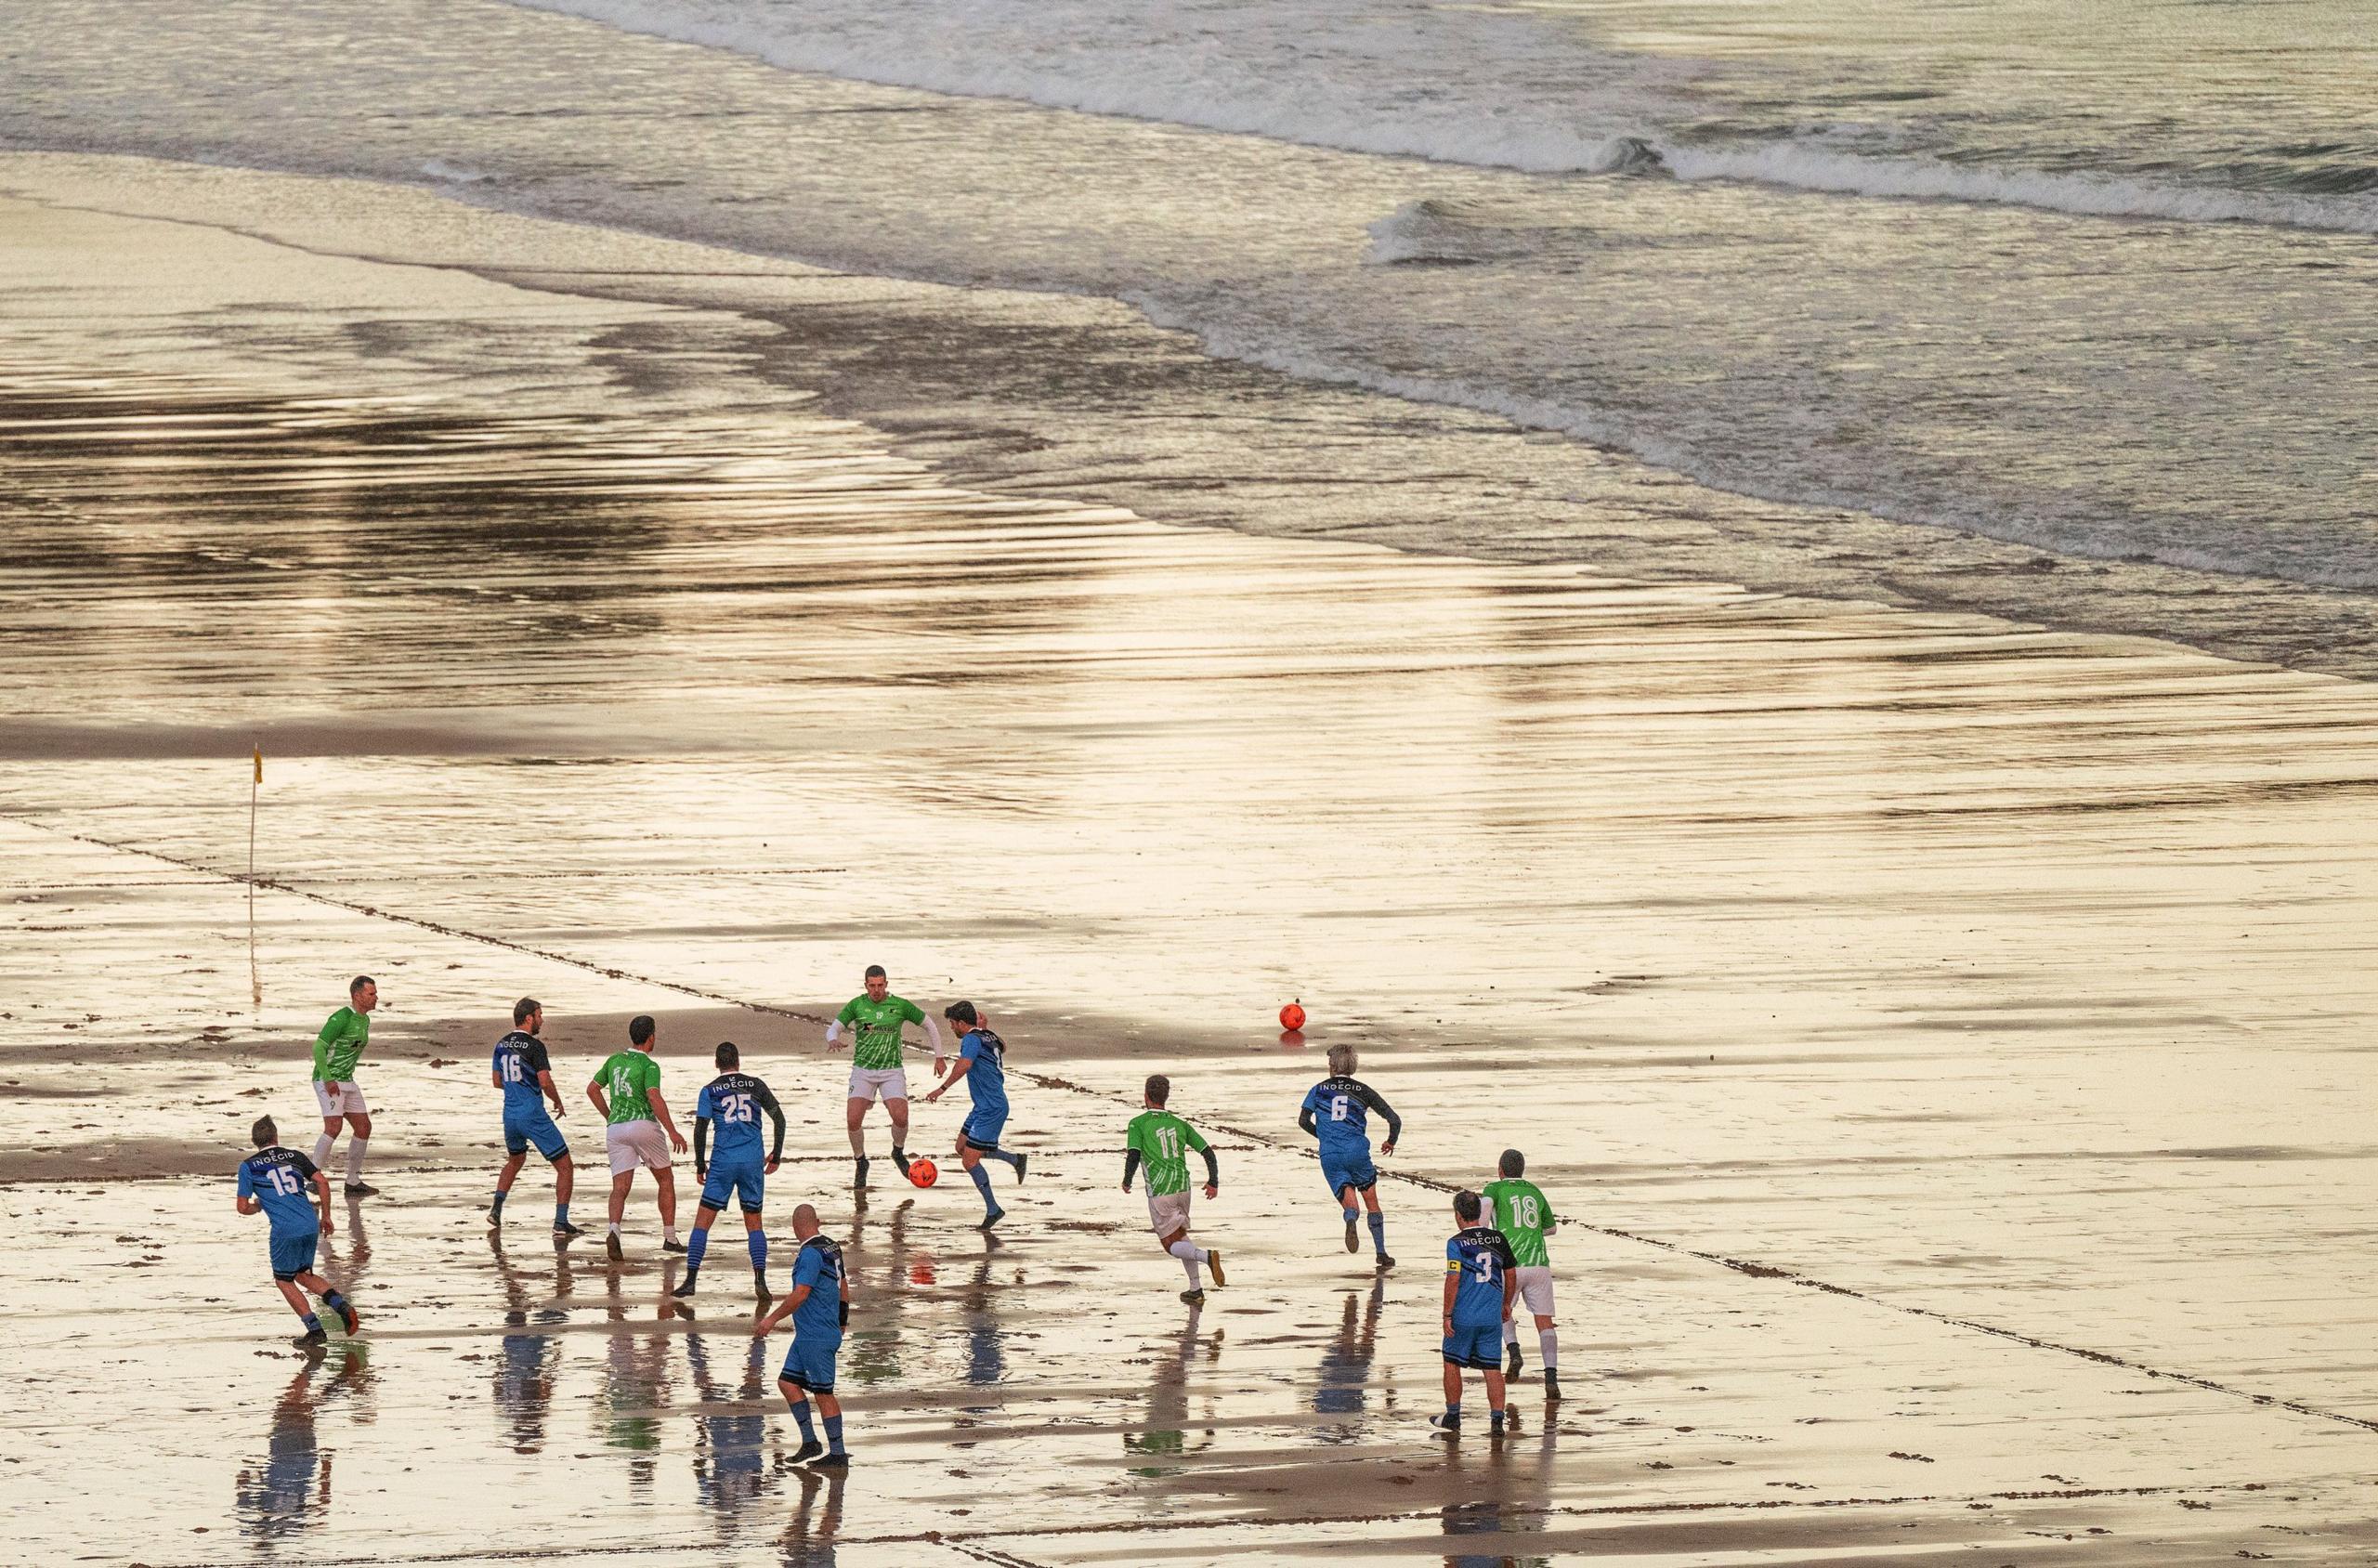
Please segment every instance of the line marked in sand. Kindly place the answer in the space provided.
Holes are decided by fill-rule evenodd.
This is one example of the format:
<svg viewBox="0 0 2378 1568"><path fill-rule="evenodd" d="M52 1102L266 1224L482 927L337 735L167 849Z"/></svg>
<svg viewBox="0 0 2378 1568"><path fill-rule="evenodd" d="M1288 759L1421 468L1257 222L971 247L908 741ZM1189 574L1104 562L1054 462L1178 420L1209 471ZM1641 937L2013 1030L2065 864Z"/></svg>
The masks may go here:
<svg viewBox="0 0 2378 1568"><path fill-rule="evenodd" d="M2242 1402L2378 1433L2378 1420L2262 1393L2185 1372L2176 1372L1931 1308L1891 1300L1786 1268L1710 1251L1653 1235L1560 1215L1560 1222L1603 1236L1699 1260L1756 1279L1781 1281L1966 1331L2196 1388ZM619 980L627 980L722 1005L823 1026L830 1021L820 1014L738 998L400 912L322 894L285 881L246 875L133 843L103 839L20 816L19 821L72 841L171 865L229 882L291 895L323 906L494 947ZM1129 1106L1129 1098L1059 1077L1011 1068L1032 1083ZM1269 1150L1311 1159L1314 1153L1283 1144L1262 1132L1222 1122L1209 1124ZM1381 1177L1448 1195L1457 1189L1448 1183L1406 1172L1381 1170Z"/></svg>

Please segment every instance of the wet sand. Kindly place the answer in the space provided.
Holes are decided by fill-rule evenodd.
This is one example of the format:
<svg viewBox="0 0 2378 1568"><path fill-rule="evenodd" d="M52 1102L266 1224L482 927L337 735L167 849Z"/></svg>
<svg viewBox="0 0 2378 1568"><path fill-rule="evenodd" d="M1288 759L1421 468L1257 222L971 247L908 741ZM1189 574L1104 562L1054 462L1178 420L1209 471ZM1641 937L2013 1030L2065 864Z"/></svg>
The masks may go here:
<svg viewBox="0 0 2378 1568"><path fill-rule="evenodd" d="M1171 527L1108 505L966 490L751 368L800 357L778 322L309 254L251 235L8 201L0 230L0 474L6 475L0 1103L11 1426L31 1435L1 1479L27 1556L148 1561L1082 1562L1125 1559L2170 1561L2368 1560L2372 1430L2368 827L2378 710L2361 686L2006 623ZM544 1237L545 1174L526 1173L500 1249L477 1212L497 1150L484 1053L521 992L545 999L576 1146L596 1146L579 1085L635 1011L663 1019L665 1091L686 1106L710 1041L737 1038L793 1117L772 1208L818 1201L865 1290L845 1365L861 1468L842 1484L788 1471L791 1430L740 1329L738 1245L723 1230L692 1318L675 1315L641 1188L626 1267ZM1036 1161L994 1246L962 1182L853 1200L821 1017L873 960L918 1000L984 1000L1015 1048L1017 1143ZM359 969L388 996L366 1070L382 1197L350 1211L329 1252L370 1323L318 1365L295 1355L228 1179L260 1109L307 1143L306 1042ZM1556 1241L1570 1400L1549 1413L1525 1380L1516 1439L1431 1446L1439 1211L1512 1143L1572 1223ZM506 218L423 229L426 198L213 171L247 229L399 234L473 264L716 271L737 258ZM1233 1280L1195 1314L1115 1178L1138 1078L1161 1065L1223 1148L1224 1196L1197 1212ZM1376 1292L1300 1145L1292 1107L1339 1039L1411 1124L1386 1190L1400 1266ZM4 185L96 206L156 200L149 176L95 184L102 161L7 158ZM249 739L268 751L253 921L245 871ZM144 1484L95 1518L89 1474L132 1456ZM944 1153L958 1117L921 1106L912 1148ZM1293 996L1314 1014L1301 1040L1269 1021Z"/></svg>

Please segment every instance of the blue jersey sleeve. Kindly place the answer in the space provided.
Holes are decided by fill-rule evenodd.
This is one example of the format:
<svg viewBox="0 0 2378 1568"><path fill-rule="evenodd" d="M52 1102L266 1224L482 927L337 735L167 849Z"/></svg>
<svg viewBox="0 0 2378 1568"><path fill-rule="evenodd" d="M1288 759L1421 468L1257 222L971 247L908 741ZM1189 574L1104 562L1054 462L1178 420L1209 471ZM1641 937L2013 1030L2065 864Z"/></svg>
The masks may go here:
<svg viewBox="0 0 2378 1568"><path fill-rule="evenodd" d="M253 1169L248 1163L243 1162L239 1169L238 1177L238 1196L242 1199L252 1198L256 1195Z"/></svg>
<svg viewBox="0 0 2378 1568"><path fill-rule="evenodd" d="M499 1082L503 1081L504 1049L501 1044L491 1050L490 1060L490 1070Z"/></svg>
<svg viewBox="0 0 2378 1568"><path fill-rule="evenodd" d="M705 1086L698 1094L694 1114L697 1118L710 1118L715 1116L710 1086Z"/></svg>
<svg viewBox="0 0 2378 1568"><path fill-rule="evenodd" d="M1317 1085L1310 1089L1301 1104L1300 1108L1317 1113L1323 1109L1324 1104L1321 1095L1321 1085Z"/></svg>
<svg viewBox="0 0 2378 1568"><path fill-rule="evenodd" d="M826 1274L821 1253L817 1249L804 1247L799 1254L793 1272L792 1283L796 1286L808 1286L814 1288L825 1281Z"/></svg>
<svg viewBox="0 0 2378 1568"><path fill-rule="evenodd" d="M983 1042L978 1032L969 1031L961 1040L960 1053L960 1059L971 1063L978 1060L983 1055Z"/></svg>

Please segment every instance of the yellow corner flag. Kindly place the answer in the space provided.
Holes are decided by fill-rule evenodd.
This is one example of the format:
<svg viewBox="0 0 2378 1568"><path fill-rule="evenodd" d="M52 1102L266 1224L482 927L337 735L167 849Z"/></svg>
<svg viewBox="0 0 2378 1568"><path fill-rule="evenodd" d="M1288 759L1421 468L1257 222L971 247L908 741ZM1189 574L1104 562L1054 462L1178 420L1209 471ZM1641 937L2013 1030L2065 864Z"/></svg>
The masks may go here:
<svg viewBox="0 0 2378 1568"><path fill-rule="evenodd" d="M263 780L263 763L260 746L256 746L254 751L254 782L260 785Z"/></svg>

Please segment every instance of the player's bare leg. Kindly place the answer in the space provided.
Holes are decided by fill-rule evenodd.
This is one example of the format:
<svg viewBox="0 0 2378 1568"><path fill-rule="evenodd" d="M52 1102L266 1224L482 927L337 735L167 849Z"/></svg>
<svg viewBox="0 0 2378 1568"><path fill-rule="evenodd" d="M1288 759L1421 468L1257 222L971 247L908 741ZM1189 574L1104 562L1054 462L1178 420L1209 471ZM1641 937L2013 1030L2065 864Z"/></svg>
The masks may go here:
<svg viewBox="0 0 2378 1568"><path fill-rule="evenodd" d="M1498 1436L1503 1430L1506 1414L1506 1383L1501 1370L1490 1369L1483 1372L1488 1393L1494 1432Z"/></svg>
<svg viewBox="0 0 2378 1568"><path fill-rule="evenodd" d="M674 1223L676 1205L673 1168L662 1168L654 1172L658 1189L658 1207L664 1224L663 1251L683 1253L686 1248L678 1236Z"/></svg>
<svg viewBox="0 0 2378 1568"><path fill-rule="evenodd" d="M613 1174L608 1211L608 1226L607 1237L608 1257L616 1261L623 1258L621 1235L621 1225L634 1173L632 1169Z"/></svg>
<svg viewBox="0 0 2378 1568"><path fill-rule="evenodd" d="M500 1169L495 1186L496 1199L489 1210L489 1224L493 1227L501 1227L503 1208L525 1162L526 1150L520 1154L509 1156Z"/></svg>
<svg viewBox="0 0 2378 1568"><path fill-rule="evenodd" d="M1358 1252L1360 1245L1358 1224L1359 1207L1357 1199L1357 1190L1351 1183L1340 1187L1338 1195L1344 1222L1344 1248L1350 1253Z"/></svg>

